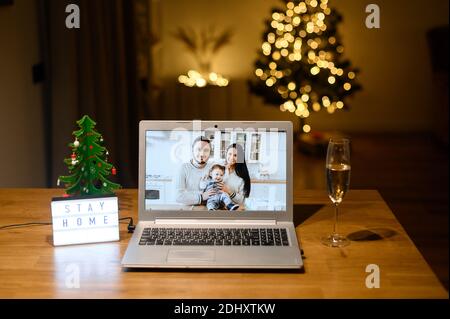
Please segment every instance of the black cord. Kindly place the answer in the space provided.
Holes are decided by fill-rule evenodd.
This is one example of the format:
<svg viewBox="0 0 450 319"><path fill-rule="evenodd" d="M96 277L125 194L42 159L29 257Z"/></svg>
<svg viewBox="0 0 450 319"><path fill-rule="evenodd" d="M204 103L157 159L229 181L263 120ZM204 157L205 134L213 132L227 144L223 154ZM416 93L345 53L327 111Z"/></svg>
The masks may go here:
<svg viewBox="0 0 450 319"><path fill-rule="evenodd" d="M52 225L52 223L50 222L28 222L30 223L14 224L0 226L0 230L4 229L13 228L26 227L33 226L37 226ZM119 221L124 220L129 220L128 227L128 232L132 234L135 229L135 225L133 223L133 218L131 217L122 217L124 218L120 218Z"/></svg>
<svg viewBox="0 0 450 319"><path fill-rule="evenodd" d="M8 225L0 226L0 230L10 228L16 228L21 227L34 226L51 225L53 224L50 222L28 222L30 223L16 224L12 224Z"/></svg>
<svg viewBox="0 0 450 319"><path fill-rule="evenodd" d="M133 218L131 217L122 217L124 218L120 218L119 221L124 220L129 220L128 227L127 226L128 230L129 233L133 233L135 229L135 225L133 223Z"/></svg>

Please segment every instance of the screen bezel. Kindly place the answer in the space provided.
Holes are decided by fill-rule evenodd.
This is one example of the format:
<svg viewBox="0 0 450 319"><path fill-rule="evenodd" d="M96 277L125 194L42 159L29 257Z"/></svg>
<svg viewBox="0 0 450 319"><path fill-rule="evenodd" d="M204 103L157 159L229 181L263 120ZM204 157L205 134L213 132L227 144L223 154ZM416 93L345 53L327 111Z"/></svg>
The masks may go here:
<svg viewBox="0 0 450 319"><path fill-rule="evenodd" d="M138 195L139 217L139 221L153 221L156 219L225 219L230 220L243 219L292 221L293 215L293 200L292 169L293 165L292 148L293 144L292 127L292 122L286 121L182 121L156 121L144 120L139 123L139 186ZM146 161L146 131L168 131L176 129L191 131L200 131L216 129L216 130L237 129L247 130L252 128L257 129L276 129L280 131L286 131L286 211L217 211L191 210L187 211L171 210L158 211L145 209L145 191Z"/></svg>

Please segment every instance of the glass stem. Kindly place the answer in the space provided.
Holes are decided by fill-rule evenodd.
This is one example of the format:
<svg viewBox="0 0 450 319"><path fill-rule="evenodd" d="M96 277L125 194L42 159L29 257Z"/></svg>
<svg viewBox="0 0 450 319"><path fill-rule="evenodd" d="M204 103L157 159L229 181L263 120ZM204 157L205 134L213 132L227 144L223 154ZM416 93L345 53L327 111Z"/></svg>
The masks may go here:
<svg viewBox="0 0 450 319"><path fill-rule="evenodd" d="M338 203L336 203L334 204L335 208L335 221L334 225L333 234L336 235L337 233L338 216Z"/></svg>

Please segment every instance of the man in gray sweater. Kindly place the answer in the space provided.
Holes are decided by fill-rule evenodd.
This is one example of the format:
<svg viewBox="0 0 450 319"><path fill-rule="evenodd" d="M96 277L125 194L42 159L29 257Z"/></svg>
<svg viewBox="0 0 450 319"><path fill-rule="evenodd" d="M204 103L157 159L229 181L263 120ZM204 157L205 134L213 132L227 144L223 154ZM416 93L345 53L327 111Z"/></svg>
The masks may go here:
<svg viewBox="0 0 450 319"><path fill-rule="evenodd" d="M211 151L210 140L202 136L200 136L193 141L192 148L192 159L188 162L183 164L180 169L176 183L177 195L176 202L186 205L200 205L210 197L216 194L217 190L211 189L204 191L200 189L200 182L205 176L209 175L209 170L213 163L208 163Z"/></svg>

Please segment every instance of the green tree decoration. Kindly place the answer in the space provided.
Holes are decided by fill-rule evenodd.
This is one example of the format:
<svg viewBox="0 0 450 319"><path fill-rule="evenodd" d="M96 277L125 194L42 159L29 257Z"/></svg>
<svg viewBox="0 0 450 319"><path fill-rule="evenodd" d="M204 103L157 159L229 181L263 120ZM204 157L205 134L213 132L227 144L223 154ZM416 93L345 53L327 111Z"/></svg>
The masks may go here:
<svg viewBox="0 0 450 319"><path fill-rule="evenodd" d="M76 141L67 145L72 149L72 154L70 158L63 159L68 168L71 175L59 177L57 184L64 183L66 188L66 195L87 195L112 194L114 190L121 188L121 186L108 180L106 177L111 174L116 175L117 171L115 167L107 161L109 153L103 145L103 139L101 135L94 130L96 123L89 116L85 115L77 122L80 129L73 132Z"/></svg>
<svg viewBox="0 0 450 319"><path fill-rule="evenodd" d="M265 102L274 105L284 112L289 110L300 118L301 131L307 133L312 129L305 121L312 113L324 110L331 114L342 109L348 109L348 105L345 99L362 88L356 81L357 69L351 67L350 61L343 58L344 47L341 42L341 38L337 31L338 24L342 21L342 17L335 9L328 7L328 0L282 0L284 8L273 8L271 19L266 21L267 26L263 36L263 42L255 64L255 73L256 77L249 82L250 90L254 93L263 97Z"/></svg>

